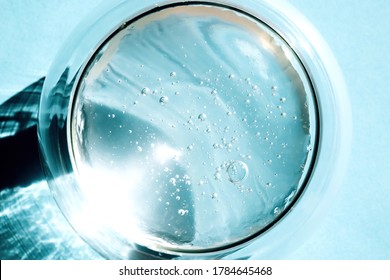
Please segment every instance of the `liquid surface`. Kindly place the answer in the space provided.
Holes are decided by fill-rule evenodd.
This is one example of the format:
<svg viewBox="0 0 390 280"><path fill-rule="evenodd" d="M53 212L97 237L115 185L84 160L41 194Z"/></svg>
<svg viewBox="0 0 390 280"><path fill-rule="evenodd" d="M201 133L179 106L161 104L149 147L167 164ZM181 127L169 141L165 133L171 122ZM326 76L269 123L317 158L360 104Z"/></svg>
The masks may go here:
<svg viewBox="0 0 390 280"><path fill-rule="evenodd" d="M97 228L109 228L112 236L156 250L192 251L213 249L234 244L259 233L281 216L299 193L312 163L316 129L316 117L311 85L300 62L287 44L265 25L241 13L218 7L200 5L171 7L145 16L117 32L97 52L85 69L75 94L70 129L74 168L79 178L79 192L85 197L87 210Z"/></svg>

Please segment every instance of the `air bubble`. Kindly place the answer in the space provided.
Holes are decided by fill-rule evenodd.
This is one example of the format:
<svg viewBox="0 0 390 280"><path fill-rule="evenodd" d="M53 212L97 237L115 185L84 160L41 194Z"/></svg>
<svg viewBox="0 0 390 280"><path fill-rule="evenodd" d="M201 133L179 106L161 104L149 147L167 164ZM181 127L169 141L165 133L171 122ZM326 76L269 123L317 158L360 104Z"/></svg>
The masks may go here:
<svg viewBox="0 0 390 280"><path fill-rule="evenodd" d="M176 71L175 73L174 71L170 73L171 78L172 77L175 77L176 75Z"/></svg>
<svg viewBox="0 0 390 280"><path fill-rule="evenodd" d="M207 115L203 113L201 113L200 115L199 113L198 119L202 121L205 121L207 119Z"/></svg>
<svg viewBox="0 0 390 280"><path fill-rule="evenodd" d="M145 96L149 94L150 94L151 91L150 90L148 87L146 87L142 89L141 94Z"/></svg>
<svg viewBox="0 0 390 280"><path fill-rule="evenodd" d="M211 94L212 96L216 96L217 94L217 90L213 89L211 92Z"/></svg>
<svg viewBox="0 0 390 280"><path fill-rule="evenodd" d="M190 186L192 184L190 180L185 180L185 185Z"/></svg>
<svg viewBox="0 0 390 280"><path fill-rule="evenodd" d="M168 103L169 99L167 96L162 96L159 101L161 103L159 104L166 105Z"/></svg>
<svg viewBox="0 0 390 280"><path fill-rule="evenodd" d="M179 215L184 216L187 214L188 214L188 210L183 209L179 209L178 212Z"/></svg>
<svg viewBox="0 0 390 280"><path fill-rule="evenodd" d="M169 181L172 185L176 186L176 179L175 178L171 178Z"/></svg>
<svg viewBox="0 0 390 280"><path fill-rule="evenodd" d="M227 172L229 177L229 180L233 183L238 183L246 179L248 175L248 168L246 164L244 162L240 161L232 161L227 168Z"/></svg>

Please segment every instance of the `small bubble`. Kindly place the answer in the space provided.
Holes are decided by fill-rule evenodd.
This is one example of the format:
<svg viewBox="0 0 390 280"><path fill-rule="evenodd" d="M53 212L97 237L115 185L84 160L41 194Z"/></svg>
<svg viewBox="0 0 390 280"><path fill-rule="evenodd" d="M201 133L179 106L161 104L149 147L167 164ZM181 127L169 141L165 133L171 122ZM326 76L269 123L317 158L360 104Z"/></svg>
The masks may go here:
<svg viewBox="0 0 390 280"><path fill-rule="evenodd" d="M235 77L235 75L234 74L230 74L228 77L230 78L228 79L234 79Z"/></svg>
<svg viewBox="0 0 390 280"><path fill-rule="evenodd" d="M183 209L179 209L178 212L179 215L183 216L187 214L188 214L188 210Z"/></svg>
<svg viewBox="0 0 390 280"><path fill-rule="evenodd" d="M140 152L142 152L143 149L141 148L143 147L137 146L137 150Z"/></svg>
<svg viewBox="0 0 390 280"><path fill-rule="evenodd" d="M207 128L206 131L206 133L211 133L212 129L211 131L211 128Z"/></svg>
<svg viewBox="0 0 390 280"><path fill-rule="evenodd" d="M215 89L214 88L211 92L212 97L213 96L216 96L217 94L217 90Z"/></svg>
<svg viewBox="0 0 390 280"><path fill-rule="evenodd" d="M292 202L294 197L295 197L295 190L294 190L286 197L284 203L285 201L285 206L286 206Z"/></svg>
<svg viewBox="0 0 390 280"><path fill-rule="evenodd" d="M175 77L176 75L176 71L175 73L174 71L170 73L171 78L172 77Z"/></svg>
<svg viewBox="0 0 390 280"><path fill-rule="evenodd" d="M283 98L280 98L280 100L282 103L286 102L286 98L285 97L281 97Z"/></svg>
<svg viewBox="0 0 390 280"><path fill-rule="evenodd" d="M282 112L281 115L282 117L286 117L286 113L284 112Z"/></svg>
<svg viewBox="0 0 390 280"><path fill-rule="evenodd" d="M279 160L281 157L281 155L279 154L276 156Z"/></svg>
<svg viewBox="0 0 390 280"><path fill-rule="evenodd" d="M232 161L227 168L227 174L228 172L229 180L233 183L237 183L242 181L246 179L248 175L248 168L247 166L244 162L240 161Z"/></svg>
<svg viewBox="0 0 390 280"><path fill-rule="evenodd" d="M218 196L218 194L216 193L212 193L211 197L212 199L216 199Z"/></svg>
<svg viewBox="0 0 390 280"><path fill-rule="evenodd" d="M200 115L199 113L198 119L202 121L205 121L207 119L207 115L203 113L201 113Z"/></svg>
<svg viewBox="0 0 390 280"><path fill-rule="evenodd" d="M169 181L172 185L176 186L176 179L175 178L171 178Z"/></svg>
<svg viewBox="0 0 390 280"><path fill-rule="evenodd" d="M273 91L277 91L278 89L279 88L275 85L271 87L272 92Z"/></svg>
<svg viewBox="0 0 390 280"><path fill-rule="evenodd" d="M188 186L190 186L192 184L190 180L185 180L185 184Z"/></svg>
<svg viewBox="0 0 390 280"><path fill-rule="evenodd" d="M279 215L281 212L280 208L279 207L275 207L273 212L275 216Z"/></svg>
<svg viewBox="0 0 390 280"><path fill-rule="evenodd" d="M205 181L201 180L198 182L199 187L200 186L201 186L205 184Z"/></svg>
<svg viewBox="0 0 390 280"><path fill-rule="evenodd" d="M145 96L149 94L150 94L151 91L150 90L148 87L146 87L142 89L141 94Z"/></svg>
<svg viewBox="0 0 390 280"><path fill-rule="evenodd" d="M188 147L187 145L187 150L191 151L193 149L193 145L189 145Z"/></svg>
<svg viewBox="0 0 390 280"><path fill-rule="evenodd" d="M181 198L180 196L176 196L175 198L178 202Z"/></svg>
<svg viewBox="0 0 390 280"><path fill-rule="evenodd" d="M159 101L160 104L165 105L168 103L169 99L167 96L162 96Z"/></svg>

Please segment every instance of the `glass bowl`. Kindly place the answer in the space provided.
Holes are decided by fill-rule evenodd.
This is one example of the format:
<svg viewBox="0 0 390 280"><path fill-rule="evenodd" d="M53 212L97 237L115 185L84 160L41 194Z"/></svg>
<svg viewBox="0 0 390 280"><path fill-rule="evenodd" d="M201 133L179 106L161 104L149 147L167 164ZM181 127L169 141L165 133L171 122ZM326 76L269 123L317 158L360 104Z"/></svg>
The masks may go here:
<svg viewBox="0 0 390 280"><path fill-rule="evenodd" d="M52 193L59 207L75 231L93 248L108 259L211 259L280 258L301 244L316 220L320 220L324 209L336 190L347 162L351 124L347 94L338 66L327 46L311 25L287 3L270 1L248 1L243 4L233 1L115 1L95 12L79 26L55 59L43 87L39 116L39 137L43 164Z"/></svg>

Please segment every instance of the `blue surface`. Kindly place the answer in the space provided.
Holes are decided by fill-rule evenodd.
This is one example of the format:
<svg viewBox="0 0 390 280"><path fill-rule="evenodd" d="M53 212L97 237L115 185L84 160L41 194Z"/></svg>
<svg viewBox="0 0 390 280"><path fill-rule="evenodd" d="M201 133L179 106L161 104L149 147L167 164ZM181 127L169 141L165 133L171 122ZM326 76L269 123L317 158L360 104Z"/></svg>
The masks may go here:
<svg viewBox="0 0 390 280"><path fill-rule="evenodd" d="M390 40L388 35L390 30L390 2L386 0L362 1L345 0L341 2L334 0L322 1L296 0L290 2L310 20L328 43L340 64L349 91L352 109L354 130L350 163L343 186L319 224L307 241L296 251L286 257L292 259L390 259L390 176L388 171L390 166L389 131L389 119L387 106L390 102L389 88ZM98 5L100 1L22 1L0 0L0 104L16 92L45 75L56 52L76 24L91 10Z"/></svg>

